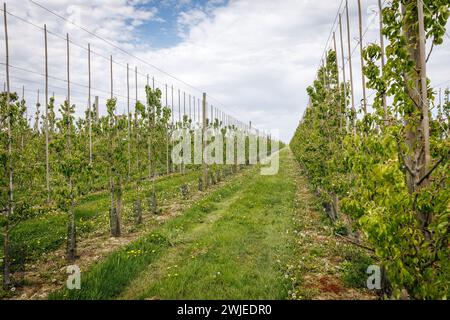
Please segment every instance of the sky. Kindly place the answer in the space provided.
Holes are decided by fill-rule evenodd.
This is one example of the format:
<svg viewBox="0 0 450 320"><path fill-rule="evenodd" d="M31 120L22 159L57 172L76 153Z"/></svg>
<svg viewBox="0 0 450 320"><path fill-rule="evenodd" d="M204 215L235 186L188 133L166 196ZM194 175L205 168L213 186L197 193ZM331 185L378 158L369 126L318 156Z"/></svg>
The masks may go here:
<svg viewBox="0 0 450 320"><path fill-rule="evenodd" d="M180 90L181 110L191 102L192 111L203 91L207 93L208 103L245 123L252 121L253 126L263 130L279 130L281 139L288 143L308 103L306 89L313 81L333 25L340 1L324 0L160 0L11 0L7 4L9 34L12 89L19 92L25 85L25 98L30 103L29 116L34 115L38 89L43 104L44 40L43 25L47 24L50 85L50 92L55 94L58 105L66 98L66 32L70 35L70 61L71 97L78 115L82 115L87 105L88 62L87 57L87 44L91 46L91 69L92 95L100 97L100 113L106 113L105 101L110 95L110 65L108 59L112 54L114 60L113 69L114 96L118 98L118 110L123 113L127 108L127 62L129 66L131 109L134 104L136 84L134 70L138 68L138 100L143 100L146 75L155 79L155 85L163 90L163 104L165 104L165 85L168 84L167 101L171 106L171 87L174 86L174 108L178 117L178 90ZM447 33L444 45L434 50L428 69L433 85L440 88L450 85L449 77L450 38ZM362 97L357 22L357 1L350 1L351 43L355 85L355 99L358 104ZM363 12L364 46L378 40L377 0L363 0ZM4 35L0 33L0 61L5 61ZM57 13L59 18L37 4ZM6 78L3 64L0 77ZM60 16L78 25L72 25Z"/></svg>

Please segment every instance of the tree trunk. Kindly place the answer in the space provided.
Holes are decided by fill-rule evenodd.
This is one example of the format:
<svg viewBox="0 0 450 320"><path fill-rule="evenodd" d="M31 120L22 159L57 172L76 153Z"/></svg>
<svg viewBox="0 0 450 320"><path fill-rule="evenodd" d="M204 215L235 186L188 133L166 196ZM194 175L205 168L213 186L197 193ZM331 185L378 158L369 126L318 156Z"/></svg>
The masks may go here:
<svg viewBox="0 0 450 320"><path fill-rule="evenodd" d="M138 197L134 204L134 210L135 214L136 224L138 224L138 225L142 223L142 214L141 203L141 199Z"/></svg>
<svg viewBox="0 0 450 320"><path fill-rule="evenodd" d="M70 201L71 201L70 205L69 214L68 233L67 244L67 259L69 262L73 262L76 258L76 227L75 223L74 204L73 196L72 191L72 181L70 181L71 197Z"/></svg>
<svg viewBox="0 0 450 320"><path fill-rule="evenodd" d="M3 248L4 249L3 268L3 289L8 290L11 284L10 271L10 254L9 233L9 227L8 223L5 227L5 232Z"/></svg>
<svg viewBox="0 0 450 320"><path fill-rule="evenodd" d="M121 234L121 221L122 207L123 209L122 202L122 179L120 176L118 180L117 190L117 194L116 198L117 202L116 211L116 218L115 216L116 222L116 235L118 238Z"/></svg>
<svg viewBox="0 0 450 320"><path fill-rule="evenodd" d="M140 186L142 178L142 172L140 169L140 158L139 154L140 148L140 138L139 129L140 129L137 124L138 122L138 117L136 112L135 128L136 132L136 141L137 139L136 147L137 145L136 152L136 164L138 175L136 185L136 197L137 195L136 204L136 223L138 224L142 223L142 215L141 202L141 198L140 194L141 190Z"/></svg>
<svg viewBox="0 0 450 320"><path fill-rule="evenodd" d="M122 199L120 181L116 185L113 178L111 178L111 200L110 217L110 221L111 237L120 237L121 233L120 226L120 214L122 203Z"/></svg>
<svg viewBox="0 0 450 320"><path fill-rule="evenodd" d="M111 236L115 237L115 232L116 228L115 223L116 210L115 193L115 189L113 177L111 175L110 180L110 227Z"/></svg>
<svg viewBox="0 0 450 320"><path fill-rule="evenodd" d="M426 70L424 70L421 52L421 43L418 20L417 5L413 14L409 15L409 19L404 19L403 26L403 31L407 41L408 50L410 60L413 62L414 74L404 74L405 89L413 104L413 110L405 114L405 140L407 149L407 153L405 159L406 165L410 168L406 172L406 181L409 193L412 195L421 189L426 183L419 186L420 179L425 176L428 167L429 149L427 149L429 131L428 116L428 106L426 97L424 98L422 94L422 82L426 80ZM421 224L421 229L427 240L431 240L431 235L428 229L431 219L431 214L421 212L415 206L414 209L416 215ZM406 7L416 3L417 0L409 0L406 4L402 5L402 12L404 17L406 16Z"/></svg>

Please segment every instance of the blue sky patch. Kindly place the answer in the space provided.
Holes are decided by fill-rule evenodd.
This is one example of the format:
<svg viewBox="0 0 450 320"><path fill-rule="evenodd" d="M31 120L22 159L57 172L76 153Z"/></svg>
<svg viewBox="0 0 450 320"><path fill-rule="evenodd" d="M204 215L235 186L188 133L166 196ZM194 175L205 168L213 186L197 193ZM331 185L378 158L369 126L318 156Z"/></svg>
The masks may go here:
<svg viewBox="0 0 450 320"><path fill-rule="evenodd" d="M156 49L172 47L179 43L184 39L180 33L180 26L178 22L181 15L193 10L201 10L206 16L211 15L213 10L218 7L227 5L228 0L162 0L160 1L150 1L145 4L138 5L139 8L144 8L148 9L153 8L157 8L157 14L156 18L143 24L136 29L136 36L141 42L145 42L152 47Z"/></svg>

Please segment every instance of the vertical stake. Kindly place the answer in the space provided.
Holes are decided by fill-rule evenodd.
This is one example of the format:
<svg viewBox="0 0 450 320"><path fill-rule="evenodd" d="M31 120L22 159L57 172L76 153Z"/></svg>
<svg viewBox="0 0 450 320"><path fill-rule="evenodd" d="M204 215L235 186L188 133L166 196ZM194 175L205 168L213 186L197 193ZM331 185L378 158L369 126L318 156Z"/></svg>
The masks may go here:
<svg viewBox="0 0 450 320"><path fill-rule="evenodd" d="M171 89L171 109L172 123L172 127L174 123L174 89L172 84Z"/></svg>
<svg viewBox="0 0 450 320"><path fill-rule="evenodd" d="M339 101L340 121L340 128L341 130L343 125L342 112L342 96L340 90L341 86L340 85L339 66L338 55L336 41L336 35L334 31L333 32L333 46L335 54L336 72L337 72L336 77L337 84L336 82L336 84L339 91Z"/></svg>
<svg viewBox="0 0 450 320"><path fill-rule="evenodd" d="M13 164L12 153L12 134L10 108L10 88L9 65L9 42L8 35L7 18L6 3L4 3L4 26L5 34L6 66L6 104L9 116L8 117L8 159L9 157L8 166L9 180L8 201L8 205L6 215L6 230L4 242L4 249L3 270L3 283L5 289L9 289L11 283L9 266L10 268L9 249L9 219L13 212L13 169L12 162Z"/></svg>
<svg viewBox="0 0 450 320"><path fill-rule="evenodd" d="M181 93L179 89L178 90L178 111L179 119L179 123L181 123Z"/></svg>
<svg viewBox="0 0 450 320"><path fill-rule="evenodd" d="M134 112L134 117L135 119L134 121L134 125L137 129L138 123L138 115L137 111L138 93L138 79L137 77L138 73L137 67L136 65L134 70L135 76L135 95Z"/></svg>
<svg viewBox="0 0 450 320"><path fill-rule="evenodd" d="M113 98L113 62L112 55L110 55L110 83L111 81L110 86L110 97L112 101Z"/></svg>
<svg viewBox="0 0 450 320"><path fill-rule="evenodd" d="M25 113L27 125L28 125L28 107L26 103L25 105ZM25 101L25 88L26 87L22 86L22 101Z"/></svg>
<svg viewBox="0 0 450 320"><path fill-rule="evenodd" d="M50 203L50 184L49 179L50 179L49 156L49 135L48 112L49 103L48 90L48 47L47 28L44 24L45 44L45 93L46 107L45 126L45 130L46 152L46 181L47 199L47 203Z"/></svg>
<svg viewBox="0 0 450 320"><path fill-rule="evenodd" d="M91 166L92 164L93 159L92 142L92 115L91 94L91 53L90 42L88 45L88 111L89 115L88 119L89 123L89 162Z"/></svg>
<svg viewBox="0 0 450 320"><path fill-rule="evenodd" d="M348 52L349 56L348 56L350 75L351 94L352 106L352 118L353 116L352 122L353 120L352 127L353 133L356 137L356 112L354 98L353 74L352 65L352 59L350 36L351 31L350 30L349 13L348 4L348 0L346 0L346 12L347 28L348 48Z"/></svg>
<svg viewBox="0 0 450 320"><path fill-rule="evenodd" d="M168 124L167 123L166 130L167 130L166 135L167 140L166 141L166 170L168 176L170 173L170 167L169 150L170 152L169 143L170 137ZM165 84L165 107L167 110L168 106L168 86L169 85Z"/></svg>
<svg viewBox="0 0 450 320"><path fill-rule="evenodd" d="M361 69L362 81L363 97L362 106L364 114L367 115L367 106L366 89L365 76L363 71L364 69L363 47L363 40L362 21L361 4L361 0L358 0L358 5L359 25L359 41L360 51Z"/></svg>
<svg viewBox="0 0 450 320"><path fill-rule="evenodd" d="M202 152L202 156L203 176L203 185L205 189L207 188L208 184L208 170L205 157L206 141L206 128L207 124L206 119L206 93L203 93L202 110L203 121L201 122L203 123L202 128L203 133L202 142L203 140L202 147L203 145Z"/></svg>
<svg viewBox="0 0 450 320"><path fill-rule="evenodd" d="M424 156L425 160L424 167L422 170L424 172L428 172L431 163L430 146L429 129L430 131L429 122L429 103L428 99L427 76L426 53L426 35L425 28L423 4L423 0L417 0L418 16L419 38L420 66L421 97L422 103L422 131L424 143ZM426 179L425 184L430 180Z"/></svg>
<svg viewBox="0 0 450 320"><path fill-rule="evenodd" d="M342 18L341 14L339 14L339 22L340 36L341 56L343 72L343 89L344 97L343 102L344 100L343 109L343 113L341 116L341 121L342 123L342 118L347 111L347 87L346 76L345 59L344 44L343 39Z"/></svg>
<svg viewBox="0 0 450 320"><path fill-rule="evenodd" d="M169 85L165 84L165 106L167 109L168 105L168 86Z"/></svg>
<svg viewBox="0 0 450 320"><path fill-rule="evenodd" d="M97 96L95 96L95 100L94 102L95 106L96 118L96 123L98 123L99 119L99 97Z"/></svg>
<svg viewBox="0 0 450 320"><path fill-rule="evenodd" d="M383 15L382 11L383 9L381 0L378 0L379 12L380 35L381 60L381 75L383 76L384 72L385 62L385 50L384 37L382 32L383 28ZM387 101L386 94L384 91L382 98L383 107L384 111L384 125L386 126L388 123L388 118Z"/></svg>
<svg viewBox="0 0 450 320"><path fill-rule="evenodd" d="M126 81L127 85L127 113L128 133L128 141L127 145L128 149L128 180L130 179L131 173L131 121L130 116L131 118L130 111L130 93L129 72L129 65L127 62L127 77Z"/></svg>

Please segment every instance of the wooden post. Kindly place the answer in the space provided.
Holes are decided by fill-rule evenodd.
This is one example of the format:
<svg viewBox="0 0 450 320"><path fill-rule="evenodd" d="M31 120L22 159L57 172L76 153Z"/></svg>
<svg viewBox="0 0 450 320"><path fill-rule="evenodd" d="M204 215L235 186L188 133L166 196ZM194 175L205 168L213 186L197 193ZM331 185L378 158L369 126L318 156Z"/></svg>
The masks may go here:
<svg viewBox="0 0 450 320"><path fill-rule="evenodd" d="M171 132L173 132L174 126L175 117L174 114L174 89L172 84L171 87L171 111L172 119L171 128ZM172 161L171 166L171 172L174 172L175 170L175 166ZM174 147L173 141L171 141L171 146L173 151L173 145Z"/></svg>
<svg viewBox="0 0 450 320"><path fill-rule="evenodd" d="M431 160L430 150L429 123L429 107L428 96L427 79L426 56L426 38L424 16L423 0L417 0L418 15L419 37L420 68L420 73L422 109L422 126L424 145L424 156L425 160L424 167L421 171L425 173L429 171ZM429 181L428 177L424 182L426 186Z"/></svg>
<svg viewBox="0 0 450 320"><path fill-rule="evenodd" d="M358 0L358 5L359 25L359 39L360 53L361 67L362 81L363 97L362 106L364 114L367 115L367 105L366 90L366 86L364 72L363 73L364 68L363 47L363 38L362 21L361 4L361 0Z"/></svg>
<svg viewBox="0 0 450 320"><path fill-rule="evenodd" d="M205 191L208 185L208 170L205 157L206 141L206 132L207 128L206 115L206 93L203 93L202 110L203 121L201 122L203 123L202 128L203 137L202 138L203 143L202 144L203 148L202 149L202 156L203 176L203 185L205 189Z"/></svg>
<svg viewBox="0 0 450 320"><path fill-rule="evenodd" d="M11 284L10 271L10 250L9 241L10 231L9 220L13 212L13 174L12 143L11 112L8 113L8 123L7 127L8 135L8 172L9 178L8 201L7 207L4 240L3 277L3 285L5 289L8 289ZM6 3L4 3L4 28L5 32L6 68L6 104L8 111L10 111L10 88L9 65L9 42L8 35Z"/></svg>
<svg viewBox="0 0 450 320"><path fill-rule="evenodd" d="M28 107L25 103L25 110L26 122L28 126ZM25 101L25 88L26 87L22 86L22 101Z"/></svg>
<svg viewBox="0 0 450 320"><path fill-rule="evenodd" d="M352 108L352 115L353 119L352 127L353 133L356 137L356 111L354 99L354 93L353 78L352 61L351 44L350 39L351 41L350 32L349 12L348 5L348 0L346 0L346 12L347 28L348 48L348 52L349 56L348 56L350 75L351 94Z"/></svg>
<svg viewBox="0 0 450 320"><path fill-rule="evenodd" d="M340 83L339 68L338 55L337 50L336 39L336 35L334 31L333 34L333 47L335 54L335 61L337 68L337 83L338 87L340 87Z"/></svg>
<svg viewBox="0 0 450 320"><path fill-rule="evenodd" d="M67 51L66 49L67 55L67 60L66 58L67 64L67 99L68 105L70 108L71 104L71 97L70 78L70 55L69 34L67 33L66 41ZM70 131L69 133L69 141L70 139ZM70 141L69 144L70 146Z"/></svg>
<svg viewBox="0 0 450 320"><path fill-rule="evenodd" d="M153 203L152 205L154 209L154 213L156 213L156 197L155 184L156 166L156 161L154 161L153 171L152 178L152 195ZM154 104L153 108L154 118L155 128L157 123L156 114L156 107ZM155 80L153 75L152 78L152 90L155 91Z"/></svg>
<svg viewBox="0 0 450 320"><path fill-rule="evenodd" d="M325 64L323 59L321 60L322 66L322 68L326 71L324 72L323 73L323 79L324 85L327 89L328 88L327 79L326 80L327 74L327 72Z"/></svg>
<svg viewBox="0 0 450 320"><path fill-rule="evenodd" d="M343 38L342 21L342 17L340 13L339 16L339 22L340 36L341 56L343 72L343 90L344 96L343 103L344 101L343 108L344 108L343 113L341 116L341 123L342 121L343 123L342 118L347 111L347 86L346 77L345 58L344 45Z"/></svg>
<svg viewBox="0 0 450 320"><path fill-rule="evenodd" d="M89 162L91 166L93 161L92 138L92 115L91 94L91 53L90 42L88 45L88 111L89 115L88 119L89 123Z"/></svg>
<svg viewBox="0 0 450 320"><path fill-rule="evenodd" d="M210 122L209 120L210 124L211 125L212 125L214 120L213 119L214 115L213 110L213 105L210 106L211 111L210 116Z"/></svg>
<svg viewBox="0 0 450 320"><path fill-rule="evenodd" d="M168 176L170 173L170 157L169 153L170 149L169 147L170 139L169 127L167 123L166 131L167 129L166 136L166 172ZM165 84L165 108L168 108L168 86L169 85Z"/></svg>
<svg viewBox="0 0 450 320"><path fill-rule="evenodd" d="M195 122L197 118L196 117L196 106L195 101L196 103L196 99L197 98L193 97L193 118L194 124L195 126Z"/></svg>
<svg viewBox="0 0 450 320"><path fill-rule="evenodd" d="M45 121L45 130L46 152L46 181L47 199L47 203L50 204L50 181L49 183L50 178L49 155L49 134L48 111L49 104L48 83L49 85L48 76L48 47L47 28L44 23L45 46L45 96L46 104L45 102L46 107L45 112L46 112Z"/></svg>
<svg viewBox="0 0 450 320"><path fill-rule="evenodd" d="M135 99L137 103L138 100L138 69L136 65L135 67Z"/></svg>
<svg viewBox="0 0 450 320"><path fill-rule="evenodd" d="M149 165L148 169L149 179L153 178L152 177L152 157L151 142L152 144L151 138L152 140L151 133L151 114L150 109L149 107L148 114L148 161ZM147 82L149 81L149 77L147 74ZM148 87L149 87L148 83L147 86Z"/></svg>
<svg viewBox="0 0 450 320"><path fill-rule="evenodd" d="M40 91L38 88L37 92L37 96L36 109L35 118L34 129L36 133L39 133L39 125L40 109Z"/></svg>
<svg viewBox="0 0 450 320"><path fill-rule="evenodd" d="M111 90L110 94L111 94L110 98L113 99L113 63L112 54L110 57L110 82L111 80L110 87L110 92Z"/></svg>
<svg viewBox="0 0 450 320"><path fill-rule="evenodd" d="M172 127L174 123L174 89L172 84L171 89L171 107L172 123Z"/></svg>
<svg viewBox="0 0 450 320"><path fill-rule="evenodd" d="M186 113L186 94L183 90L183 111L182 124L183 129L184 127L184 121ZM180 172L183 174L185 174L185 170L184 157L183 158L183 162L181 164L180 168Z"/></svg>
<svg viewBox="0 0 450 320"><path fill-rule="evenodd" d="M341 130L343 125L342 112L342 96L340 90L341 86L340 85L339 66L337 49L336 40L336 35L334 31L333 32L333 46L335 54L335 60L337 73L336 76L336 85L339 91L339 98L340 124L340 128Z"/></svg>
<svg viewBox="0 0 450 320"><path fill-rule="evenodd" d="M383 26L383 15L382 11L383 9L381 0L378 0L379 12L380 35L381 60L381 75L383 76L384 72L385 62L385 52L384 37L382 32ZM386 126L388 123L388 117L387 100L386 93L383 93L382 100L384 112L384 125Z"/></svg>
<svg viewBox="0 0 450 320"><path fill-rule="evenodd" d="M189 118L191 121L191 95L189 95Z"/></svg>
<svg viewBox="0 0 450 320"><path fill-rule="evenodd" d="M130 92L129 73L129 65L127 62L127 80L126 78L127 86L127 112L128 132L128 145L127 143L128 151L128 180L130 179L131 173L131 130L130 111Z"/></svg>
<svg viewBox="0 0 450 320"><path fill-rule="evenodd" d="M179 89L178 90L178 103L179 119L179 123L181 123L181 93Z"/></svg>
<svg viewBox="0 0 450 320"><path fill-rule="evenodd" d="M94 105L95 103L96 119L97 124L99 120L99 97L97 96L95 96L95 100Z"/></svg>
<svg viewBox="0 0 450 320"><path fill-rule="evenodd" d="M167 109L168 105L168 86L169 85L165 84L165 106Z"/></svg>
<svg viewBox="0 0 450 320"><path fill-rule="evenodd" d="M68 261L74 261L76 257L76 229L75 222L74 205L73 184L72 177L70 177L69 180L70 200L68 237L67 256ZM71 99L70 76L70 56L69 35L67 32L67 102L69 109L71 106ZM71 154L71 131L70 120L68 123L68 150L70 156Z"/></svg>

